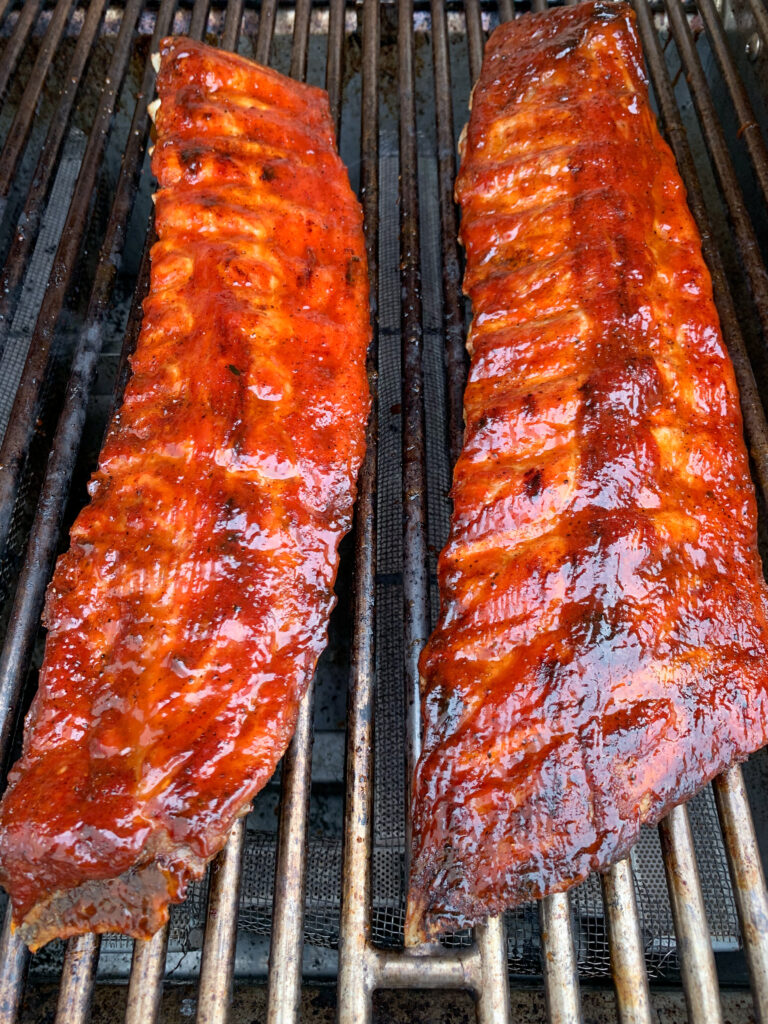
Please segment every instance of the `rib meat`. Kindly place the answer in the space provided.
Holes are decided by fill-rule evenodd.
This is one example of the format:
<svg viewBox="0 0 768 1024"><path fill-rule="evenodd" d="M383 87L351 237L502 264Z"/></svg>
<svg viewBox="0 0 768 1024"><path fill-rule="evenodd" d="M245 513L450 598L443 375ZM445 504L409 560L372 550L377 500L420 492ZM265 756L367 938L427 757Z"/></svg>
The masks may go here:
<svg viewBox="0 0 768 1024"><path fill-rule="evenodd" d="M47 644L38 692L26 723L23 757L14 768L0 810L0 880L12 897L15 922L29 946L87 931L116 931L147 937L167 919L169 902L180 901L269 777L290 740L301 700L325 641L341 538L349 530L369 404L365 359L369 335L368 283L361 213L337 153L327 95L245 60L181 37L162 43L153 170L159 181L150 291L124 402L109 428L87 504L72 527L70 550L58 562L46 601Z"/></svg>
<svg viewBox="0 0 768 1024"><path fill-rule="evenodd" d="M721 335L698 236L673 159L654 122L632 12L627 5L593 1L499 26L489 41L474 101L456 189L467 256L465 287L473 306L464 447L455 470L450 538L439 560L440 618L422 657L424 736L413 790L413 835L407 937L410 943L569 887L627 853L643 823L653 823L730 764L765 744L768 719L768 597L756 546L756 511L733 372Z"/></svg>

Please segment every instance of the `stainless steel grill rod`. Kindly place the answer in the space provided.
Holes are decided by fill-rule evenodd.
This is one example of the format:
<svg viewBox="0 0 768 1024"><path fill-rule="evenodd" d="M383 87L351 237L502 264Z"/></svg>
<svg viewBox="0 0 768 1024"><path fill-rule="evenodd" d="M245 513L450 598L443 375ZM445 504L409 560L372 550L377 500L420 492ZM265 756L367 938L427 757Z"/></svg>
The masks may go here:
<svg viewBox="0 0 768 1024"><path fill-rule="evenodd" d="M479 0L465 0L464 4L470 74L471 81L473 85L479 77L485 40L482 24L482 18Z"/></svg>
<svg viewBox="0 0 768 1024"><path fill-rule="evenodd" d="M312 678L301 702L295 732L282 762L282 779L269 962L267 1024L290 1024L298 1020L301 996L303 938L308 826L311 779L315 682ZM301 81L306 81L311 9L311 2L301 0L295 8L291 64L291 75Z"/></svg>
<svg viewBox="0 0 768 1024"><path fill-rule="evenodd" d="M637 909L631 864L628 857L611 866L601 878L604 903L607 921L611 961L620 1024L652 1024L652 1012L640 925Z"/></svg>
<svg viewBox="0 0 768 1024"><path fill-rule="evenodd" d="M195 0L193 7L189 26L187 34L191 38L198 40L205 41L205 34L207 25L209 10L209 0Z"/></svg>
<svg viewBox="0 0 768 1024"><path fill-rule="evenodd" d="M263 0L259 13L258 33L254 56L256 61L264 65L268 64L274 31L277 11L277 0Z"/></svg>
<svg viewBox="0 0 768 1024"><path fill-rule="evenodd" d="M664 862L680 957L680 966L687 1006L692 1024L719 1024L722 1020L716 969L687 812L685 806L678 806L663 820L659 827Z"/></svg>
<svg viewBox="0 0 768 1024"><path fill-rule="evenodd" d="M233 826L224 849L217 855L210 869L209 893L198 997L197 1024L226 1024L231 999L236 945L239 896L246 827L244 816Z"/></svg>
<svg viewBox="0 0 768 1024"><path fill-rule="evenodd" d="M328 40L326 74L326 89L328 93L332 118L336 128L337 145L340 137L344 58L345 20L345 0L330 0L328 28Z"/></svg>
<svg viewBox="0 0 768 1024"><path fill-rule="evenodd" d="M5 912L0 943L0 1024L15 1024L17 1018L24 987L30 956L28 949L17 934L13 934L11 928L11 907L9 902Z"/></svg>
<svg viewBox="0 0 768 1024"><path fill-rule="evenodd" d="M397 0L397 33L399 116L401 322L401 353L403 381L402 406L402 475L404 528L403 541L404 665L406 732L406 819L405 842L406 877L411 843L410 788L421 746L420 684L418 660L429 633L429 611L426 509L427 482L426 471L426 434L424 401L423 350L417 141L413 44L413 0Z"/></svg>
<svg viewBox="0 0 768 1024"><path fill-rule="evenodd" d="M150 940L134 940L125 1017L126 1024L154 1024L160 1012L170 926L167 922ZM128 358L134 349L141 326L143 300L148 290L149 278L149 252L155 240L153 208L148 227L148 232L123 343L113 399L112 412L117 408L130 372ZM150 55L156 52L161 39L168 33L173 15L174 2L162 4L157 16L150 47ZM145 70L145 80L142 84L141 99L134 116L134 122L141 106L146 106L154 90L154 78L150 61ZM227 10L225 35L234 22L235 30L239 30L240 0L232 0ZM201 13L196 21L204 25L207 18L208 0L198 0L197 6ZM195 16L190 17L190 35Z"/></svg>
<svg viewBox="0 0 768 1024"><path fill-rule="evenodd" d="M578 976L572 934L568 893L560 893L541 900L539 904L539 914L542 948L542 963L549 1024L581 1024L581 1013Z"/></svg>
<svg viewBox="0 0 768 1024"><path fill-rule="evenodd" d="M741 768L734 766L714 781L713 788L727 854L746 958L749 967L756 1014L758 1024L768 1024L768 896L762 864Z"/></svg>
<svg viewBox="0 0 768 1024"><path fill-rule="evenodd" d="M242 816L234 825L223 850L217 855L210 869L208 901L198 995L197 1024L226 1024L231 999L235 964L239 899L246 831L246 819ZM208 0L196 0L189 32L199 38L203 38L208 16Z"/></svg>
<svg viewBox="0 0 768 1024"><path fill-rule="evenodd" d="M432 0L431 5L435 119L436 123L441 239L441 253L448 407L448 437L452 466L458 457L463 439L463 394L467 370L467 357L464 339L464 320L461 297L462 278L457 239L457 219L453 193L456 170L455 147L447 25L445 8L441 0Z"/></svg>
<svg viewBox="0 0 768 1024"><path fill-rule="evenodd" d="M467 368L464 315L461 299L461 268L457 239L457 218L453 195L456 167L450 68L446 14L442 0L432 0L431 7L434 83L440 213L444 320L449 420L448 439L452 466L460 453L463 437L463 397ZM509 996L506 929L502 915L474 930L480 964L480 976L477 987L478 1020L482 1023L509 1019ZM511 16L511 3L501 10L501 17Z"/></svg>
<svg viewBox="0 0 768 1024"><path fill-rule="evenodd" d="M308 52L312 0L296 0L294 10L294 22L290 69L289 73L291 77L301 81L306 81Z"/></svg>
<svg viewBox="0 0 768 1024"><path fill-rule="evenodd" d="M41 5L40 0L26 0L15 25L11 35L0 56L0 102L4 99L12 75L23 50L38 13L38 9Z"/></svg>
<svg viewBox="0 0 768 1024"><path fill-rule="evenodd" d="M555 1024L570 1024L581 1020L579 985L576 968L568 898L565 893L544 899L539 909L542 937L542 959L545 987L551 1021ZM499 2L500 21L508 20L514 15L512 5ZM532 0L531 10L539 13L547 10L547 0Z"/></svg>
<svg viewBox="0 0 768 1024"><path fill-rule="evenodd" d="M380 19L379 0L364 0L362 11L361 191L369 272L373 335L367 363L372 402L366 437L366 453L360 477L356 515L355 550L354 628L347 714L346 771L338 989L339 1024L367 1024L371 1018L372 1006L373 970L368 954L370 935L370 864L372 828L375 593L376 544L376 492L378 425L377 384L378 343L379 99L378 95Z"/></svg>
<svg viewBox="0 0 768 1024"><path fill-rule="evenodd" d="M287 1024L298 1020L301 994L304 909L307 851L307 827L309 811L313 732L314 696L315 683L312 679L301 703L295 732L282 763L282 781L269 962L267 1024Z"/></svg>
<svg viewBox="0 0 768 1024"><path fill-rule="evenodd" d="M222 49L236 52L240 33L244 4L244 0L228 0L226 8L225 22L221 40L221 45Z"/></svg>
<svg viewBox="0 0 768 1024"><path fill-rule="evenodd" d="M10 2L10 0L0 0L0 27L1 25Z"/></svg>
<svg viewBox="0 0 768 1024"><path fill-rule="evenodd" d="M101 935L85 934L69 940L64 961L61 984L57 1006L56 1024L85 1024L89 1017L93 991L93 987L98 960L101 941Z"/></svg>
<svg viewBox="0 0 768 1024"><path fill-rule="evenodd" d="M504 915L499 915L475 927L474 934L479 960L479 975L475 992L477 1007L478 1024L506 1024L510 1019L510 998L508 968L508 944Z"/></svg>
<svg viewBox="0 0 768 1024"><path fill-rule="evenodd" d="M169 934L169 925L165 924L150 940L135 940L134 945L128 991L125 1020L126 1024L154 1024L159 1014Z"/></svg>

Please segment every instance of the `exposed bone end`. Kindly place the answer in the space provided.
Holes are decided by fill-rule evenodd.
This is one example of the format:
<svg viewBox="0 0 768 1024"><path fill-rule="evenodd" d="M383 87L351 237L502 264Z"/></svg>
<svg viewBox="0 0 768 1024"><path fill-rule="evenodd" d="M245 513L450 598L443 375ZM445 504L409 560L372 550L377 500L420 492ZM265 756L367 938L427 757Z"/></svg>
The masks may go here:
<svg viewBox="0 0 768 1024"><path fill-rule="evenodd" d="M153 67L156 73L159 73L161 65L161 56L159 52L151 53L150 59Z"/></svg>
<svg viewBox="0 0 768 1024"><path fill-rule="evenodd" d="M458 143L458 149L460 157L463 159L465 155L468 127L468 123L465 123L461 131Z"/></svg>
<svg viewBox="0 0 768 1024"><path fill-rule="evenodd" d="M154 100L148 104L147 110L153 122L157 121L156 120L157 110L158 112L161 102L159 98Z"/></svg>
<svg viewBox="0 0 768 1024"><path fill-rule="evenodd" d="M153 155L155 148L154 144L152 144L147 147L147 152L150 157Z"/></svg>

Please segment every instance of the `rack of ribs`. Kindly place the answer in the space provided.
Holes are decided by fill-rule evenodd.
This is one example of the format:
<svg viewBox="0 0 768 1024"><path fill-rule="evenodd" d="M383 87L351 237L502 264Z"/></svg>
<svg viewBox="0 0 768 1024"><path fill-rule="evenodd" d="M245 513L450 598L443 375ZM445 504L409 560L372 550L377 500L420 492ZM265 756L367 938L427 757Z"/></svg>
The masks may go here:
<svg viewBox="0 0 768 1024"><path fill-rule="evenodd" d="M161 46L152 169L159 182L150 288L128 388L106 436L87 504L72 526L70 549L58 562L46 599L47 645L37 694L27 719L22 757L12 770L0 811L0 880L12 899L14 920L30 947L90 930L149 936L167 919L169 902L180 901L270 777L291 738L301 700L326 641L340 540L350 527L369 400L365 361L369 337L369 288L360 209L337 153L327 94L225 52L182 38L168 38Z"/></svg>
<svg viewBox="0 0 768 1024"><path fill-rule="evenodd" d="M756 545L756 511L732 366L722 340L708 273L677 169L652 115L633 13L627 4L597 1L504 23L490 38L476 89L456 187L467 259L465 286L474 310L468 345L472 358L465 400L466 436L454 476L452 529L439 561L440 620L422 655L423 747L413 786L413 835L406 937L409 944L569 887L627 854L643 824L655 822L724 769L766 743L768 723L768 598Z"/></svg>

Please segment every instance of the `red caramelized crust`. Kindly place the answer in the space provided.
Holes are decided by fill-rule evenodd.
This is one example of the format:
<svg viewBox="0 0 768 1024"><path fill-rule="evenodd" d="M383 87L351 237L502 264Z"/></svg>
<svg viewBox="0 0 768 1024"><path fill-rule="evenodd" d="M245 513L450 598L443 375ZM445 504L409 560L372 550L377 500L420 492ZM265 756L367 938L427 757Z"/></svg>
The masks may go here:
<svg viewBox="0 0 768 1024"><path fill-rule="evenodd" d="M341 536L349 529L369 403L365 364L369 333L368 283L361 213L337 153L327 95L233 55L179 37L163 42L153 170L159 180L150 292L124 403L110 427L86 506L72 528L70 550L58 563L46 603L47 646L38 692L27 720L23 756L14 768L0 810L0 880L12 897L15 922L33 949L56 937L109 929L146 937L167 920L168 910L224 843L230 827L271 776L294 730L298 704L325 643Z"/></svg>
<svg viewBox="0 0 768 1024"><path fill-rule="evenodd" d="M488 42L457 184L467 258L465 288L473 303L465 445L455 470L451 535L439 563L441 618L422 656L424 744L416 775L407 940L411 942L567 888L616 860L636 841L640 824L654 822L725 768L766 743L768 716L768 597L756 548L756 511L733 372L722 342L708 274L677 170L652 116L632 12L627 5L596 2L520 19L499 27Z"/></svg>

